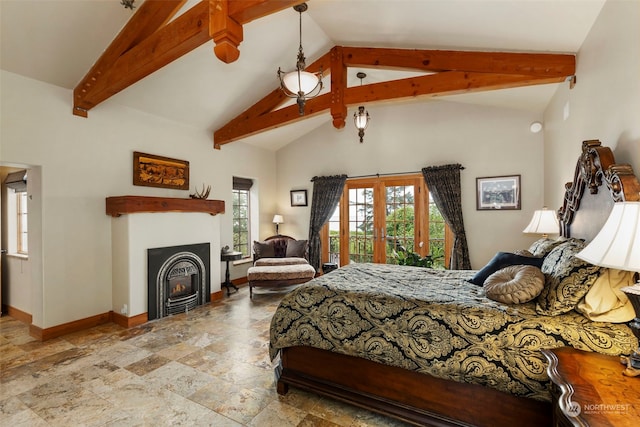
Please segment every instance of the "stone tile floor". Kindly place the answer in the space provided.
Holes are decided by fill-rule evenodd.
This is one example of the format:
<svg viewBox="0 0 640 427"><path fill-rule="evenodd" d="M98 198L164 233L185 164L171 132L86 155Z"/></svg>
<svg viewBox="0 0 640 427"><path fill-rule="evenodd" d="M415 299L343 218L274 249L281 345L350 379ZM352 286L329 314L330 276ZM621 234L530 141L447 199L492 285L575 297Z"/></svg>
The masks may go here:
<svg viewBox="0 0 640 427"><path fill-rule="evenodd" d="M268 343L270 321L284 290L258 289L251 301L247 287L241 287L239 291L221 300L187 313L149 322L136 328L126 329L113 324L107 324L44 342L35 341L28 333L28 325L6 316L0 317L0 425L5 426L256 426L405 426L401 422L352 406L292 388L286 396L280 396L275 391L273 363L268 358Z"/></svg>

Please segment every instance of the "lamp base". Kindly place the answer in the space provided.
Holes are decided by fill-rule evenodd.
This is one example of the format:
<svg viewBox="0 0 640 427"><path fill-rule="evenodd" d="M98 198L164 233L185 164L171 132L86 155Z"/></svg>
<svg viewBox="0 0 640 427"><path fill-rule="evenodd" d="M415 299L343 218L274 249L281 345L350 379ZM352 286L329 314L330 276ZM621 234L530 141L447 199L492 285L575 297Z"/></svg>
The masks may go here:
<svg viewBox="0 0 640 427"><path fill-rule="evenodd" d="M624 365L626 365L626 369L622 373L626 376L632 377L636 377L640 376L640 348L629 356L621 356L620 362Z"/></svg>

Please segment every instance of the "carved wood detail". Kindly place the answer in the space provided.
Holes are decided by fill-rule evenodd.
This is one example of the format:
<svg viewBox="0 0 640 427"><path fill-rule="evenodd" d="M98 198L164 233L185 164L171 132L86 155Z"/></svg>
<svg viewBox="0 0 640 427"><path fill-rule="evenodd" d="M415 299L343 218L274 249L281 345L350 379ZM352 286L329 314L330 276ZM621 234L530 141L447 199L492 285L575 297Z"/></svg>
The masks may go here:
<svg viewBox="0 0 640 427"><path fill-rule="evenodd" d="M562 236L569 237L569 228L573 221L576 212L580 207L581 201L584 195L584 191L588 188L590 194L597 194L600 189L606 188L614 202L627 201L640 201L640 184L631 166L627 164L616 164L613 153L609 147L602 146L600 140L585 140L582 144L582 153L578 160L575 169L573 181L565 184L565 193L563 205L558 212Z"/></svg>

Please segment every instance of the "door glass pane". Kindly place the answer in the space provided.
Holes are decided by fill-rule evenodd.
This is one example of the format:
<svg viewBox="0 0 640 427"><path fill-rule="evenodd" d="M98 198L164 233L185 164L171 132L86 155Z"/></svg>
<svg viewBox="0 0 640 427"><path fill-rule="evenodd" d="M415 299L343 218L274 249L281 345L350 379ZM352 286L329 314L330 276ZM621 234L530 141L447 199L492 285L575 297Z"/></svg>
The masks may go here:
<svg viewBox="0 0 640 427"><path fill-rule="evenodd" d="M335 263L340 267L340 236L339 232L340 228L340 208L339 203L338 205L330 218L328 222L329 232L329 262Z"/></svg>
<svg viewBox="0 0 640 427"><path fill-rule="evenodd" d="M414 210L415 200L414 185L408 185L406 186L390 186L386 187L386 205L385 210L386 228L386 257L387 263L397 263L397 253L406 251L413 252L415 249L415 214Z"/></svg>
<svg viewBox="0 0 640 427"><path fill-rule="evenodd" d="M373 188L353 188L349 190L349 246L350 262L362 263L367 262L373 262Z"/></svg>

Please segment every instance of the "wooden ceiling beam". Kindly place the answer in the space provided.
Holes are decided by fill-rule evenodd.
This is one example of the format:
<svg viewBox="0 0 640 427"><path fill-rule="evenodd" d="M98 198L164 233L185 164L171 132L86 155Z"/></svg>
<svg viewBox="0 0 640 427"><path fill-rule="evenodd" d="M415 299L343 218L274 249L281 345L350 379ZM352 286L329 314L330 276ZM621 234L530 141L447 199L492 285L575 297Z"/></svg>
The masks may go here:
<svg viewBox="0 0 640 427"><path fill-rule="evenodd" d="M336 116L334 116L334 127L339 129L343 127L346 116L346 107L365 103L375 103L385 101L399 101L405 99L434 97L490 90L504 89L538 84L559 83L566 79L559 77L538 77L526 75L471 73L456 71L450 71L441 73L346 88L342 91L343 96L337 98L332 92L307 101L304 116L299 116L297 104L244 120L235 120L214 133L214 148L220 149L222 145L262 132L270 130L314 116L326 110L333 112L333 108L344 108L344 113L339 115L337 119L342 120L342 126L336 126Z"/></svg>
<svg viewBox="0 0 640 427"><path fill-rule="evenodd" d="M487 73L512 74L526 74L536 76L569 76L575 74L575 55L561 54L494 52L456 51L448 50L421 50L353 47L343 47L344 62L347 67L365 67L391 69L410 69L418 71L434 72L447 71L465 71Z"/></svg>
<svg viewBox="0 0 640 427"><path fill-rule="evenodd" d="M209 8L207 2L200 2L187 12L181 15L128 50L111 63L105 72L93 79L85 86L77 86L74 91L74 114L84 111L86 116L86 111L157 70L206 42L210 39L207 23L209 18Z"/></svg>
<svg viewBox="0 0 640 427"><path fill-rule="evenodd" d="M225 139L226 143L232 141L226 141L227 135L233 135L244 122L249 121L261 116L269 113L281 106L289 99L279 87L278 87L246 110L215 132L220 138ZM305 68L308 71L314 73L322 71L324 76L330 73L331 65L331 50ZM219 149L222 144L215 144L215 137L214 139L214 147Z"/></svg>
<svg viewBox="0 0 640 427"><path fill-rule="evenodd" d="M347 67L344 62L343 51L343 47L337 46L330 50L331 68L331 103L330 112L332 116L334 127L338 129L344 128L346 124L347 109L344 98L347 85Z"/></svg>
<svg viewBox="0 0 640 427"><path fill-rule="evenodd" d="M492 90L505 89L541 84L560 83L566 79L559 77L539 77L527 75L501 74L493 74L457 71L447 71L440 73L391 81L352 87L346 89L344 99L345 105L352 106L364 103L373 103L385 101L395 101L412 98L423 97L435 97Z"/></svg>
<svg viewBox="0 0 640 427"><path fill-rule="evenodd" d="M276 110L251 119L246 121L236 122L235 126L226 126L214 132L214 148L220 149L222 145L256 134L315 116L331 108L331 93L326 93L307 101L305 107L305 112L304 116L300 116L298 106L293 105Z"/></svg>
<svg viewBox="0 0 640 427"><path fill-rule="evenodd" d="M85 76L74 89L74 103L73 114L87 117L87 111L100 101L93 103L90 97L97 82L103 80L115 61L132 47L152 34L161 27L178 12L187 0L146 0L138 9L125 26L103 53Z"/></svg>
<svg viewBox="0 0 640 427"><path fill-rule="evenodd" d="M217 57L227 63L235 61L239 55L238 46L243 38L243 24L289 7L303 2L303 0L203 0L169 23L187 0L145 0L91 69L74 89L73 102L73 114L84 117L88 117L88 111L96 105L208 41L214 39L214 51Z"/></svg>
<svg viewBox="0 0 640 427"><path fill-rule="evenodd" d="M229 16L240 24L244 24L280 11L287 8L306 2L307 0L229 0Z"/></svg>
<svg viewBox="0 0 640 427"><path fill-rule="evenodd" d="M441 51L375 48L357 48L336 46L307 69L312 72L316 72L321 64L324 74L331 73L331 91L328 103L324 96L308 100L304 117L294 113L296 105L275 111L286 99L279 87L238 116L214 132L214 147L219 148L225 144L320 113L320 109L330 110L335 128L344 128L348 106L420 97L432 97L562 82L575 75L575 56L562 54L541 54L494 52ZM347 88L346 67L366 67L392 69L409 69L433 73L427 75ZM322 102L317 102L317 98L323 98Z"/></svg>

